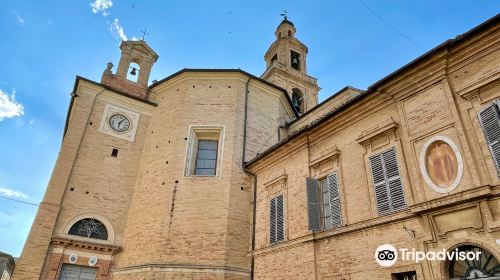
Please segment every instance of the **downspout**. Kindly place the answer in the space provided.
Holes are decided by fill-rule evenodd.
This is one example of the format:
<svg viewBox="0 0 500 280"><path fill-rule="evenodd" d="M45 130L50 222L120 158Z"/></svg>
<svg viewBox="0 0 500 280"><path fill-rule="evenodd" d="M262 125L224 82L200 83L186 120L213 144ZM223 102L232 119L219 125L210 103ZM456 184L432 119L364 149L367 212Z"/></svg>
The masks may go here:
<svg viewBox="0 0 500 280"><path fill-rule="evenodd" d="M250 275L250 279L254 280L254 262L255 264L253 252L255 249L255 239L256 225L255 221L256 217L256 208L257 186L257 178L256 174L246 169L245 168L246 145L247 131L248 107L249 88L249 84L251 80L251 77L249 77L246 83L245 88L245 92L244 115L244 128L243 135L242 158L242 168L246 173L252 177L253 185L253 192L252 207L253 209L252 220L251 255L252 253L251 260Z"/></svg>
<svg viewBox="0 0 500 280"><path fill-rule="evenodd" d="M256 221L255 223L256 217L256 208L257 188L257 175L247 170L245 170L253 179L253 200L252 204L253 204L252 225L252 235L251 252L252 256L251 257L251 272L250 270L251 278L249 279L253 280L254 278L254 267L255 259L254 255L255 245Z"/></svg>
<svg viewBox="0 0 500 280"><path fill-rule="evenodd" d="M248 106L249 86L249 84L251 80L251 77L249 77L246 83L245 88L245 93L244 112L244 125L243 138L242 157L242 167L244 170L246 151L246 146L247 126Z"/></svg>

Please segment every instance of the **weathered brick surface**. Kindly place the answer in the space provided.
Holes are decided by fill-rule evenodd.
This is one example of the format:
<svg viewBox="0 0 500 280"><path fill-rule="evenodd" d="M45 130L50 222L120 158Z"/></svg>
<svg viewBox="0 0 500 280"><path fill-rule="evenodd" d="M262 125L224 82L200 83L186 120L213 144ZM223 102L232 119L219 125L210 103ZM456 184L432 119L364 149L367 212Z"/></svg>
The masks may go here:
<svg viewBox="0 0 500 280"><path fill-rule="evenodd" d="M182 263L213 266L228 266L248 271L247 249L250 238L250 208L249 177L242 170L243 129L246 81L241 74L211 74L217 77L210 79L200 74L184 74L181 79L174 80L155 90L153 94L159 105L152 117L148 132L148 137L141 161L141 169L133 198L126 229L123 253L117 256L116 266L121 272L114 277L118 279L129 279L125 270L138 265L146 265L152 263ZM279 92L267 93L260 82L250 81L249 86L247 136L247 156L256 155L255 147L277 143L277 123L291 116L281 116L280 101L283 97ZM191 176L185 176L185 160L191 125L220 126L224 127L223 152L219 177L212 178ZM263 122L267 124L258 126Z"/></svg>
<svg viewBox="0 0 500 280"><path fill-rule="evenodd" d="M425 251L451 249L462 244L474 244L488 250L500 261L500 251L496 242L500 237L500 181L477 117L477 112L500 97L499 60L500 33L497 25L447 49L443 49L387 81L368 96L317 126L306 131L251 165L250 170L257 174L256 226L255 247L251 252L252 179L243 169L243 161L250 161L283 138L281 126L294 119L290 106L280 90L237 71L186 71L154 87L149 97L157 107L103 88L97 84L80 79L60 154L14 275L14 279L55 279L71 253L79 254L78 265L85 265L91 255L98 256L99 279L248 279L253 256L255 279L390 279L392 273L415 270L419 279L448 279L446 262L399 262L392 268L382 268L374 262L374 249L384 243ZM419 159L424 143L434 135L446 136L457 146L463 159L463 176L457 188L447 193L437 193L430 188L422 177ZM339 228L313 233L308 230L305 177L322 178L334 171L338 173L343 225ZM385 216L377 214L368 158L372 155L395 147L408 209ZM198 177L185 175L190 126L215 126L224 130L218 177ZM113 104L141 114L135 141L126 141L99 131L106 104ZM315 79L306 75L304 60L303 71L289 72L288 66L272 62L263 77L288 89L302 86L308 108L313 106L318 88ZM274 245L269 245L269 200L279 194L284 194L285 241ZM109 239L104 241L72 236L66 234L72 223L83 217L94 217L102 220L108 229ZM357 93L347 93L333 99L289 127L290 131L310 124ZM134 58L126 52L119 67L119 77L123 76ZM288 47L301 42L286 41L282 46L281 59L287 61ZM118 157L110 157L112 147L119 149ZM141 74L140 84L147 84L148 75ZM135 91L123 85L115 84L125 91ZM144 61L152 65L154 56ZM246 142L243 150L246 124ZM245 96L248 87L248 104Z"/></svg>
<svg viewBox="0 0 500 280"><path fill-rule="evenodd" d="M447 263L439 261L425 262L398 261L394 267L384 268L375 263L374 254L377 247L385 243L392 244L397 248L414 248L425 252L453 249L462 244L473 244L491 252L500 260L500 251L496 242L499 238L500 212L497 194L500 189L499 178L477 117L477 112L500 97L499 50L500 34L499 27L495 26L445 52L439 52L425 62L406 70L354 105L315 127L303 133L251 166L251 170L257 174L257 201L255 268L256 279L391 279L393 273L415 270L419 279L448 279ZM439 193L430 188L422 177L419 159L424 143L435 135L446 136L457 146L463 159L463 175L457 188L448 193ZM408 209L386 216L377 215L368 157L395 146ZM316 233L308 230L305 177L320 179L334 171L338 172L343 223L341 227ZM280 193L285 195L285 241L275 245L269 243L269 199ZM307 115L309 122L322 117L321 109ZM298 129L308 122L302 120L291 125L291 129ZM285 178L285 184L272 183L280 178Z"/></svg>
<svg viewBox="0 0 500 280"><path fill-rule="evenodd" d="M141 98L147 98L149 92L149 88L145 85L139 85L117 76L110 73L108 74L106 73L102 75L101 83L114 89L120 91L133 94Z"/></svg>

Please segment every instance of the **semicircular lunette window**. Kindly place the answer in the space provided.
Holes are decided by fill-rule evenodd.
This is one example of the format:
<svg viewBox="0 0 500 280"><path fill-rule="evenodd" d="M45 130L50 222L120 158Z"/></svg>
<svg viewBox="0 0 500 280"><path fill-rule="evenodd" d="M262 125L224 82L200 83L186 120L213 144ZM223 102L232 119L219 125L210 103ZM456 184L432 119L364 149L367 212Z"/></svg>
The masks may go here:
<svg viewBox="0 0 500 280"><path fill-rule="evenodd" d="M96 239L107 240L108 238L108 234L106 228L103 223L96 219L92 218L87 218L80 220L74 224L73 224L68 233L69 235L73 235Z"/></svg>
<svg viewBox="0 0 500 280"><path fill-rule="evenodd" d="M442 188L446 188L452 185L456 179L458 174L458 162L457 157L451 146L447 143L440 140L438 140L431 143L427 149L426 154L426 167L429 177L434 184L434 185Z"/></svg>
<svg viewBox="0 0 500 280"><path fill-rule="evenodd" d="M449 278L452 280L481 279L485 280L490 279L500 279L500 265L497 259L488 251L476 246L470 245L464 245L457 248L458 252L462 252L466 254L475 254L480 253L478 260L453 260L449 262L448 267Z"/></svg>

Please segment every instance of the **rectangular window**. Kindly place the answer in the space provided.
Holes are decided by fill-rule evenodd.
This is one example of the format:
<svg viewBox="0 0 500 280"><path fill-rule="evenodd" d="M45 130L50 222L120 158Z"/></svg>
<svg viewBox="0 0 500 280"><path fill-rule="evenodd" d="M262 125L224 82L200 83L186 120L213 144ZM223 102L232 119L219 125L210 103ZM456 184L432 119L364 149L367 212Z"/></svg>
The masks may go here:
<svg viewBox="0 0 500 280"><path fill-rule="evenodd" d="M393 273L392 275L392 279L395 280L417 280L417 276L416 271L408 271L410 272Z"/></svg>
<svg viewBox="0 0 500 280"><path fill-rule="evenodd" d="M342 224L342 220L340 198L338 186L338 177L336 171L322 180L316 180L311 178L307 178L306 186L307 188L309 229L315 231L326 230L343 225Z"/></svg>
<svg viewBox="0 0 500 280"><path fill-rule="evenodd" d="M63 264L60 274L59 280L96 280L97 270L96 268L80 266L77 265Z"/></svg>
<svg viewBox="0 0 500 280"><path fill-rule="evenodd" d="M190 133L187 152L185 175L188 176L219 176L220 170L221 155L223 135L223 127L192 127Z"/></svg>
<svg viewBox="0 0 500 280"><path fill-rule="evenodd" d="M375 197L378 214L383 215L407 208L401 179L397 161L395 147L379 154L371 156L369 159L371 170L374 187Z"/></svg>
<svg viewBox="0 0 500 280"><path fill-rule="evenodd" d="M279 196L272 198L270 201L270 243L273 244L280 242L284 240L284 206L283 195L279 195Z"/></svg>
<svg viewBox="0 0 500 280"><path fill-rule="evenodd" d="M497 104L494 103L489 106L478 113L478 116L491 154L496 167L498 176L500 176L500 112Z"/></svg>
<svg viewBox="0 0 500 280"><path fill-rule="evenodd" d="M217 156L218 146L218 140L198 140L198 146L195 164L194 175L216 175Z"/></svg>

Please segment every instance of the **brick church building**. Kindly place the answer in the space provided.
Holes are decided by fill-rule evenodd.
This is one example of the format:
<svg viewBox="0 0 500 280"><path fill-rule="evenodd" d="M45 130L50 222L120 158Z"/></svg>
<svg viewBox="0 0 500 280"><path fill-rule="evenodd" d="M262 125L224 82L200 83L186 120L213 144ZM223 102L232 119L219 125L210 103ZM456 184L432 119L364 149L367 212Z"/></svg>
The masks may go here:
<svg viewBox="0 0 500 280"><path fill-rule="evenodd" d="M68 111L61 150L48 186L13 276L15 280L48 279L52 280L219 279L500 279L500 16L496 16L471 30L445 42L363 90L347 86L318 105L318 82L307 73L307 46L297 39L295 25L285 17L275 31L276 38L265 54L266 69L260 78L240 69L183 69L159 81L149 81L150 72L159 56L144 40L121 42L121 58L115 70L109 62L99 83L77 75ZM481 259L472 263L458 260L422 261L399 260L390 267L379 266L374 257L378 245L386 244L428 252L440 250L481 253Z"/></svg>

